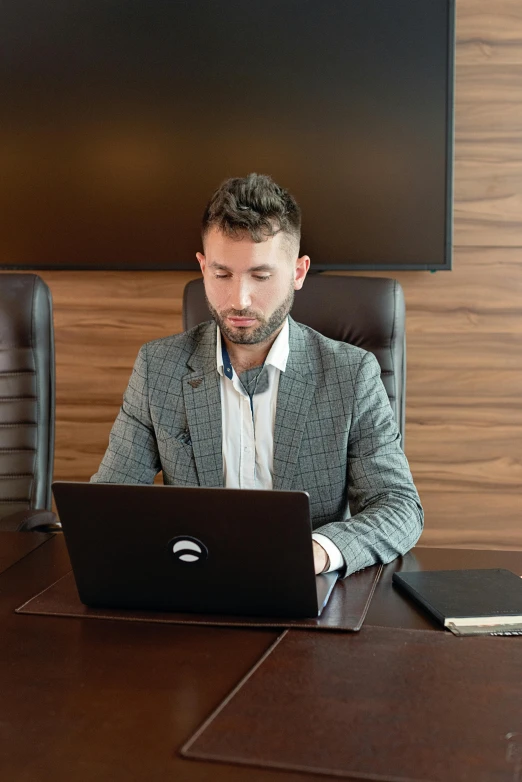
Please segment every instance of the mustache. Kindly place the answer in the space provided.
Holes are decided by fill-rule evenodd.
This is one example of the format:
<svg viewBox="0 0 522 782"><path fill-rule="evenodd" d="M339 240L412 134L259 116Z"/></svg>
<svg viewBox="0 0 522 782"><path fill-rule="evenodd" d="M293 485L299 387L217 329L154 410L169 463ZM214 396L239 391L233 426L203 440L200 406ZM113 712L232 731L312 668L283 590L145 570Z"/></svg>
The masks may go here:
<svg viewBox="0 0 522 782"><path fill-rule="evenodd" d="M260 319L259 315L255 312L247 309L238 310L232 309L227 311L223 311L220 313L221 317L240 317L255 318Z"/></svg>

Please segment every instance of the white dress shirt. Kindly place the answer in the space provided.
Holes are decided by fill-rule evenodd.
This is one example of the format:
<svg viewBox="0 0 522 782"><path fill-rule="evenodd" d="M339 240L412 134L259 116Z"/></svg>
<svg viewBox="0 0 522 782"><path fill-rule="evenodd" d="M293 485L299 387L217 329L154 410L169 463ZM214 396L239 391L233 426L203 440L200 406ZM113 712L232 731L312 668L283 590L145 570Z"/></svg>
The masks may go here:
<svg viewBox="0 0 522 782"><path fill-rule="evenodd" d="M273 460L275 419L280 373L285 371L289 353L289 326L287 318L282 329L271 347L264 364L268 377L268 387L263 391L254 394L251 401L234 369L231 380L225 375L222 352L221 333L217 326L216 362L220 380L222 419L222 444L224 484L227 488L273 489ZM344 564L343 556L337 546L329 538L315 532L312 537L324 548L329 558L328 572L341 568Z"/></svg>

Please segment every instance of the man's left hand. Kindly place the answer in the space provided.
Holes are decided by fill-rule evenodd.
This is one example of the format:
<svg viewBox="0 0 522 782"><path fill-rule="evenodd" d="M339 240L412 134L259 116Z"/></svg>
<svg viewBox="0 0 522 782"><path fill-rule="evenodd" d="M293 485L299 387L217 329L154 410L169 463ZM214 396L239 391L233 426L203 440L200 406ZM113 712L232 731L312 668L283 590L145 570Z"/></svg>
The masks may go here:
<svg viewBox="0 0 522 782"><path fill-rule="evenodd" d="M323 572L328 568L329 564L329 559L327 554L325 550L317 541L313 540L313 551L314 561L315 575L319 574Z"/></svg>

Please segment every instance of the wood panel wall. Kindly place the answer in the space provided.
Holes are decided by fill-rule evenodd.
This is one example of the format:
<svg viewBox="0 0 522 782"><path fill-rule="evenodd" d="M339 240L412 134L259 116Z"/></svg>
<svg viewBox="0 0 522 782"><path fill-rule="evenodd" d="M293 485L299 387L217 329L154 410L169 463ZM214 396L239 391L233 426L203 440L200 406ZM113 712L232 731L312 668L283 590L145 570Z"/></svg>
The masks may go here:
<svg viewBox="0 0 522 782"><path fill-rule="evenodd" d="M457 0L457 46L455 176L454 271L450 273L397 272L406 293L408 348L407 453L426 511L425 545L522 548L522 0ZM97 469L139 345L148 340L181 330L181 300L184 284L197 275L179 272L42 272L54 295L57 356L57 438L55 478L86 480Z"/></svg>

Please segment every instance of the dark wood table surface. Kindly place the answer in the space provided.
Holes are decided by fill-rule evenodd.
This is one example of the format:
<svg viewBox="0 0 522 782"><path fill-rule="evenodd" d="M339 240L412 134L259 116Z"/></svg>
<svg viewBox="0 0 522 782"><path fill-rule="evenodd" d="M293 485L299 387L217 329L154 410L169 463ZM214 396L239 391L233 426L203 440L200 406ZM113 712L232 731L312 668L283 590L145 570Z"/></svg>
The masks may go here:
<svg viewBox="0 0 522 782"><path fill-rule="evenodd" d="M33 533L5 533L21 536L21 542L8 544L22 556L0 575L0 779L12 782L130 782L138 781L239 782L325 780L323 775L259 769L181 758L179 749L278 638L278 631L100 621L14 614L16 608L70 570L63 538L57 534L43 543L34 538L34 551L27 553ZM418 629L439 629L390 585L394 569L435 569L469 567L506 567L522 575L522 552L492 552L420 548L387 568L375 595L365 624ZM327 645L329 633L320 633Z"/></svg>
<svg viewBox="0 0 522 782"><path fill-rule="evenodd" d="M21 534L19 533L0 530L0 573L3 572L43 543L50 539L50 535L42 533Z"/></svg>

